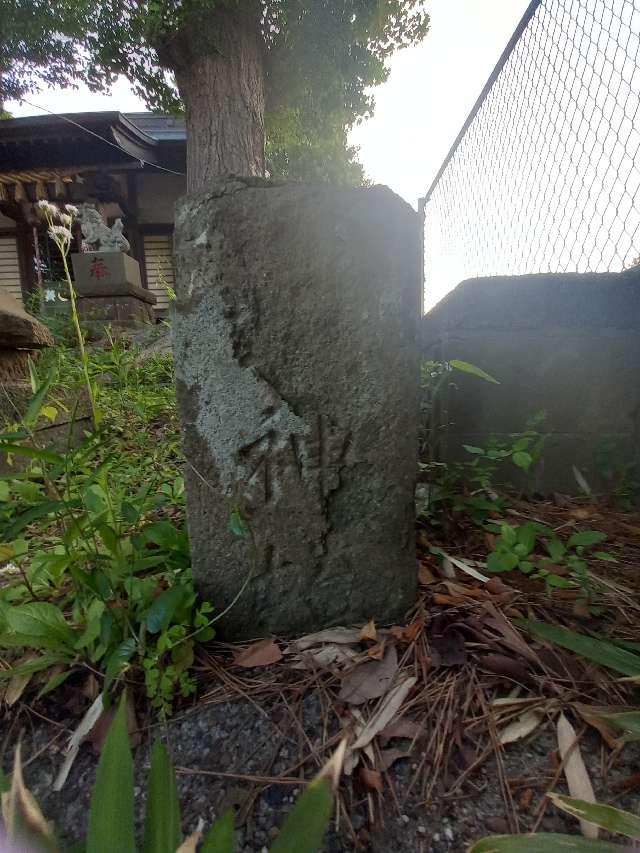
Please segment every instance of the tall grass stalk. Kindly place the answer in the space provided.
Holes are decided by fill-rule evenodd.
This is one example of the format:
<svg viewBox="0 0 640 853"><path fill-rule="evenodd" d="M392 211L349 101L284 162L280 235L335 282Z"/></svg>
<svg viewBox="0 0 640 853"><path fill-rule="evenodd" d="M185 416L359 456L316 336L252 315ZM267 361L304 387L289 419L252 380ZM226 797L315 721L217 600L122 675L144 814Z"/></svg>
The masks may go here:
<svg viewBox="0 0 640 853"><path fill-rule="evenodd" d="M68 262L68 256L73 238L72 227L78 211L74 205L65 205L65 212L61 211L57 206L47 201L39 201L38 207L41 214L47 222L49 236L55 244L60 254L70 297L72 320L81 357L81 364L90 404L93 425L96 430L99 426L100 414L96 403L94 387L91 381L89 370L89 362L85 346L84 337L80 324L75 290Z"/></svg>

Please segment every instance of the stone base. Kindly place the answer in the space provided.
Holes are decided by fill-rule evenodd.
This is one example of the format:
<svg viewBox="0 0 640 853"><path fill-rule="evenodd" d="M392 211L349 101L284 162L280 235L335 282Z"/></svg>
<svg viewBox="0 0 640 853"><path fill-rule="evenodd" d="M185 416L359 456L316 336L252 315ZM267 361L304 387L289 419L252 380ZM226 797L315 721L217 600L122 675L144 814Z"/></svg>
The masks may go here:
<svg viewBox="0 0 640 853"><path fill-rule="evenodd" d="M125 295L112 296L86 297L79 296L77 304L79 314L82 319L82 324L92 335L97 334L101 335L105 326L111 325L115 327L134 328L155 322L152 304L135 296Z"/></svg>
<svg viewBox="0 0 640 853"><path fill-rule="evenodd" d="M418 219L410 207L386 188L359 189L273 184L265 181L228 179L202 194L184 197L176 218L177 285L178 299L172 327L179 398L184 433L189 524L194 573L201 588L219 612L232 604L247 581L246 587L223 621L226 632L235 636L285 635L374 618L381 623L400 619L414 601L417 571L414 546L414 489L417 464L419 370L415 336L419 304ZM230 517L240 512L251 532L243 539L231 532Z"/></svg>

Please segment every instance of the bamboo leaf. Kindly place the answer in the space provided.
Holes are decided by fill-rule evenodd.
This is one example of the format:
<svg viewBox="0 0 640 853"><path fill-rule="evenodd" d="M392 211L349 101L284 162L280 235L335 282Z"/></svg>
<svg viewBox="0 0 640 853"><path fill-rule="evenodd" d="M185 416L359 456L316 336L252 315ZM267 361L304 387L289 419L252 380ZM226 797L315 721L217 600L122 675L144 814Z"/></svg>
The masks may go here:
<svg viewBox="0 0 640 853"><path fill-rule="evenodd" d="M8 454L25 456L43 461L46 461L56 465L63 466L65 462L64 457L51 451L45 450L35 447L5 442L0 443L0 452Z"/></svg>
<svg viewBox="0 0 640 853"><path fill-rule="evenodd" d="M586 839L576 836L548 833L522 835L507 835L488 837L476 843L470 848L469 853L552 853L552 851L562 851L562 853L623 853L625 847L600 840Z"/></svg>
<svg viewBox="0 0 640 853"><path fill-rule="evenodd" d="M335 794L342 771L346 748L346 738L340 744L333 755L301 795L288 817L280 834L271 848L270 853L316 853L322 846L323 838L331 817Z"/></svg>
<svg viewBox="0 0 640 853"><path fill-rule="evenodd" d="M235 853L235 818L233 809L230 809L216 821L209 831L202 846L201 853Z"/></svg>
<svg viewBox="0 0 640 853"><path fill-rule="evenodd" d="M95 784L92 793L86 851L90 853L135 853L133 766L126 721L126 697L124 693L117 711L109 730L98 766Z"/></svg>
<svg viewBox="0 0 640 853"><path fill-rule="evenodd" d="M300 796L294 808L288 817L280 834L271 848L270 853L316 853L322 846L324 834L330 820L333 807L333 792L331 782L328 778L321 778L313 781Z"/></svg>
<svg viewBox="0 0 640 853"><path fill-rule="evenodd" d="M633 676L640 675L640 656L607 642L573 632L567 629L542 623L525 620L513 620L514 624L540 638L568 649L587 659L607 667L624 675Z"/></svg>
<svg viewBox="0 0 640 853"><path fill-rule="evenodd" d="M27 849L33 853L43 853L47 851L53 853L59 849L48 824L41 812L35 799L24 784L22 773L20 746L16 749L13 773L9 790L2 794L2 814L8 835L11 840L17 843L15 849Z"/></svg>
<svg viewBox="0 0 640 853"><path fill-rule="evenodd" d="M461 372L473 375L486 381L495 384L500 384L499 381L476 365L459 359L454 359L449 361L449 366Z"/></svg>
<svg viewBox="0 0 640 853"><path fill-rule="evenodd" d="M583 759L575 730L565 715L560 713L557 724L557 736L560 756L562 760L567 783L571 796L580 800L595 803L595 797L592 784ZM598 827L589 821L581 819L580 824L582 836L593 839L598 838Z"/></svg>
<svg viewBox="0 0 640 853"><path fill-rule="evenodd" d="M615 713L603 712L594 712L594 716L608 723L621 730L624 734L626 741L640 740L640 712L636 711L620 712Z"/></svg>
<svg viewBox="0 0 640 853"><path fill-rule="evenodd" d="M175 853L181 842L181 820L176 777L167 750L160 742L156 741L153 746L149 779L143 853Z"/></svg>
<svg viewBox="0 0 640 853"><path fill-rule="evenodd" d="M582 821L587 821L600 827L611 833L617 833L636 840L640 839L640 817L606 804L594 803L550 792L549 797L558 808Z"/></svg>

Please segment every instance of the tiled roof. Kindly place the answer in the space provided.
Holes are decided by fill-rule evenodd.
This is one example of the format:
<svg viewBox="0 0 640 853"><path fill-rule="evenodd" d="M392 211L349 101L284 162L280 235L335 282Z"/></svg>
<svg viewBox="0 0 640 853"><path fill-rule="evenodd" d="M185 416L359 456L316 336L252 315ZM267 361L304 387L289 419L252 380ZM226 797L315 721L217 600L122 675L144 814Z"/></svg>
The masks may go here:
<svg viewBox="0 0 640 853"><path fill-rule="evenodd" d="M137 113L124 113L125 117L139 128L144 133L158 141L182 141L186 139L186 130L184 118L179 116L163 114L156 114L148 112L141 112Z"/></svg>

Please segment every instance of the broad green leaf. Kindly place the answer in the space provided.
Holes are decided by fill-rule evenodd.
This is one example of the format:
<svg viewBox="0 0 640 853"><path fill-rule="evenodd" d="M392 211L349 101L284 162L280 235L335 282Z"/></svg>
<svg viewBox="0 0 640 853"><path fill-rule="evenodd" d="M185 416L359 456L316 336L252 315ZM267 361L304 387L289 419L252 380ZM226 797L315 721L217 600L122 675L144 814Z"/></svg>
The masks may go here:
<svg viewBox="0 0 640 853"><path fill-rule="evenodd" d="M235 853L236 849L235 842L235 818L233 810L230 809L216 821L207 834L204 840L200 853Z"/></svg>
<svg viewBox="0 0 640 853"><path fill-rule="evenodd" d="M0 480L0 503L8 502L10 497L10 492L9 483L5 480Z"/></svg>
<svg viewBox="0 0 640 853"><path fill-rule="evenodd" d="M517 535L518 544L522 545L525 549L525 554L527 555L531 553L535 546L537 537L535 528L533 525L527 524L518 528Z"/></svg>
<svg viewBox="0 0 640 853"><path fill-rule="evenodd" d="M44 380L36 390L24 416L24 422L28 427L32 427L36 422L40 415L44 400L53 382L57 375L57 366L55 363L49 370Z"/></svg>
<svg viewBox="0 0 640 853"><path fill-rule="evenodd" d="M628 838L640 840L640 817L609 805L589 802L550 792L549 797L556 806L567 813L579 819L588 821L612 833L620 834Z"/></svg>
<svg viewBox="0 0 640 853"><path fill-rule="evenodd" d="M571 536L567 543L567 547L589 547L601 543L607 539L607 535L598 531L582 531Z"/></svg>
<svg viewBox="0 0 640 853"><path fill-rule="evenodd" d="M333 806L333 794L331 782L328 778L322 777L311 782L301 795L286 820L282 830L271 848L270 853L316 853L322 846L323 838L331 817Z"/></svg>
<svg viewBox="0 0 640 853"><path fill-rule="evenodd" d="M628 676L640 675L640 656L607 642L589 636L578 634L567 629L542 623L525 620L513 620L513 624L549 642L557 644L601 665Z"/></svg>
<svg viewBox="0 0 640 853"><path fill-rule="evenodd" d="M160 742L156 741L153 745L148 790L143 853L175 853L181 843L181 820L176 777L167 750Z"/></svg>
<svg viewBox="0 0 640 853"><path fill-rule="evenodd" d="M63 467L65 463L64 457L51 451L30 446L22 445L6 442L0 442L0 452L8 454L24 456L49 462L55 465Z"/></svg>
<svg viewBox="0 0 640 853"><path fill-rule="evenodd" d="M618 561L612 554L608 552L598 551L599 552L594 552L593 557L599 560L613 563L617 563Z"/></svg>
<svg viewBox="0 0 640 853"><path fill-rule="evenodd" d="M3 614L5 622L4 636L17 635L32 637L35 645L37 640L39 647L57 648L64 647L72 649L75 641L76 635L73 629L67 624L62 613L59 608L49 602L32 602L27 604L9 607L3 610Z"/></svg>
<svg viewBox="0 0 640 853"><path fill-rule="evenodd" d="M126 720L126 694L123 694L118 708L109 729L97 769L96 780L92 791L86 853L135 853L134 824L134 791L133 766Z"/></svg>
<svg viewBox="0 0 640 853"><path fill-rule="evenodd" d="M128 661L134 656L138 649L138 644L135 639L130 638L119 644L110 655L107 661L105 671L105 678L103 690L106 695L114 681ZM108 612L104 613L101 628L101 633L104 628L104 618L108 616Z"/></svg>
<svg viewBox="0 0 640 853"><path fill-rule="evenodd" d="M551 559L555 563L561 562L565 554L565 545L558 539L552 539L546 546Z"/></svg>
<svg viewBox="0 0 640 853"><path fill-rule="evenodd" d="M27 675L44 670L57 665L69 663L68 657L52 654L46 654L7 669L0 669L0 680L20 676Z"/></svg>
<svg viewBox="0 0 640 853"><path fill-rule="evenodd" d="M105 611L106 606L103 600L97 598L92 600L86 612L86 620L85 629L81 636L76 640L75 647L78 650L89 648L100 637L102 620L102 616Z"/></svg>
<svg viewBox="0 0 640 853"><path fill-rule="evenodd" d="M463 449L469 453L475 455L483 455L485 451L483 448L475 446L464 444Z"/></svg>
<svg viewBox="0 0 640 853"><path fill-rule="evenodd" d="M92 483L85 491L83 495L83 502L90 516L95 519L107 512L109 507L107 496L103 488L96 483Z"/></svg>
<svg viewBox="0 0 640 853"><path fill-rule="evenodd" d="M72 668L60 673L56 673L49 678L38 694L38 699L50 692L54 690L67 680L74 671Z"/></svg>
<svg viewBox="0 0 640 853"><path fill-rule="evenodd" d="M533 461L533 457L528 452L522 451L517 451L513 453L512 458L513 463L518 467L526 471L529 469Z"/></svg>
<svg viewBox="0 0 640 853"><path fill-rule="evenodd" d="M479 367L471 363L457 359L449 360L449 365L454 369L467 374L473 375L486 381L495 384L500 384L499 381Z"/></svg>
<svg viewBox="0 0 640 853"><path fill-rule="evenodd" d="M184 599L186 591L184 586L176 585L165 591L158 596L147 611L145 617L146 628L149 633L157 633L166 629L169 625L176 610Z"/></svg>
<svg viewBox="0 0 640 853"><path fill-rule="evenodd" d="M168 550L179 547L182 543L183 539L183 534L174 525L167 521L159 521L146 526L143 531L144 537L151 542L161 548Z"/></svg>
<svg viewBox="0 0 640 853"><path fill-rule="evenodd" d="M487 570L492 573L497 573L510 571L518 567L519 559L515 553L497 551L490 554L487 561Z"/></svg>
<svg viewBox="0 0 640 853"><path fill-rule="evenodd" d="M585 839L578 835L574 836L550 833L539 833L523 835L507 835L488 837L472 845L468 853L623 853L625 847L600 840Z"/></svg>
<svg viewBox="0 0 640 853"><path fill-rule="evenodd" d="M34 521L56 513L65 512L77 506L79 502L75 501L71 502L55 500L56 501L46 501L32 507L12 520L3 530L1 535L3 540L10 541L14 539L29 525Z"/></svg>

